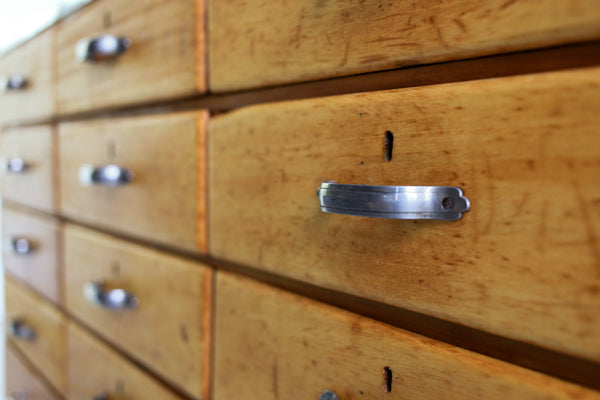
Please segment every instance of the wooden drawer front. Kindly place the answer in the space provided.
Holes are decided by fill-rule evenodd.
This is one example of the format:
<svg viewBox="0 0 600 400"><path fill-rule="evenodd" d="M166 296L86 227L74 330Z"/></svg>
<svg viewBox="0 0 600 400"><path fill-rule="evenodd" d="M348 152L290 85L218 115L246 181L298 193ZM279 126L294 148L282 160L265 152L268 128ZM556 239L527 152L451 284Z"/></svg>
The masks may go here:
<svg viewBox="0 0 600 400"><path fill-rule="evenodd" d="M209 131L210 254L216 257L420 312L596 361L600 361L600 277L598 273L600 174L600 68L562 72L255 106L213 119ZM321 212L315 191L326 179L348 184L460 186L471 202L471 208L460 221L414 221L356 217ZM394 135L391 162L382 158L387 131Z"/></svg>
<svg viewBox="0 0 600 400"><path fill-rule="evenodd" d="M64 20L58 25L57 44L58 91L58 111L62 114L143 102L148 102L195 94L204 90L204 53L203 0L148 0L141 2L125 2L118 0L98 0L71 17ZM105 35L128 38L131 42L130 47L117 58L93 62L81 62L75 55L76 46L81 40L97 38Z"/></svg>
<svg viewBox="0 0 600 400"><path fill-rule="evenodd" d="M56 174L54 159L55 150L53 133L51 126L37 126L39 127L21 128L8 130L0 135L0 181L2 193L2 197L31 207L50 212L55 211L57 202L55 195L55 189L57 182L55 178Z"/></svg>
<svg viewBox="0 0 600 400"><path fill-rule="evenodd" d="M593 39L600 37L600 4L594 0L579 0L568 2L545 0L533 3L498 0L482 2L471 0L452 2L423 1L413 2L350 2L342 0L330 1L229 1L209 0L209 86L212 91L223 91L354 74L434 62L445 61Z"/></svg>
<svg viewBox="0 0 600 400"><path fill-rule="evenodd" d="M198 398L206 398L208 383L209 344L212 273L210 268L75 226L67 226L65 232L66 304L71 313L119 347L179 387ZM84 293L84 287L92 282L103 282L105 291L118 288L134 295L139 303L137 308L120 310L110 309L94 303Z"/></svg>
<svg viewBox="0 0 600 400"><path fill-rule="evenodd" d="M6 359L6 391L8 399L21 400L56 400L59 398L46 385L40 377L26 363L17 353L10 344L5 347Z"/></svg>
<svg viewBox="0 0 600 400"><path fill-rule="evenodd" d="M61 124L59 128L60 136L60 183L62 200L61 210L64 215L95 225L152 240L156 240L190 250L205 251L204 228L198 230L195 220L204 218L204 134L206 113L201 113L166 115ZM99 167L113 164L130 169L134 175L133 181L125 185L115 186L83 184L79 176L83 165Z"/></svg>
<svg viewBox="0 0 600 400"><path fill-rule="evenodd" d="M72 322L68 324L69 372L69 399L93 399L103 393L111 400L136 400L157 399L172 400L181 399L136 367L116 352L103 344Z"/></svg>
<svg viewBox="0 0 600 400"><path fill-rule="evenodd" d="M37 368L59 392L64 393L66 385L65 344L65 318L54 306L37 297L31 292L7 278L5 284L7 327L7 334L13 343ZM13 332L11 325L17 323L18 332ZM25 338L32 329L35 337Z"/></svg>
<svg viewBox="0 0 600 400"><path fill-rule="evenodd" d="M219 272L217 278L215 353L215 377L214 400L221 400L237 398L249 400L289 398L316 399L327 389L336 392L340 399L471 399L599 399L600 393L408 332L243 278ZM385 384L383 371L386 366L391 372L391 385Z"/></svg>
<svg viewBox="0 0 600 400"><path fill-rule="evenodd" d="M54 40L55 31L51 28L0 58L0 82L4 87L0 88L0 123L34 120L50 117L54 112L55 97L53 60ZM18 75L25 79L26 85L21 89L5 90L5 79Z"/></svg>
<svg viewBox="0 0 600 400"><path fill-rule="evenodd" d="M4 206L2 210L2 242L4 247L3 258L4 268L12 276L32 287L51 301L58 303L62 302L62 293L60 292L61 274L58 260L59 226L55 219L40 215L29 214Z"/></svg>

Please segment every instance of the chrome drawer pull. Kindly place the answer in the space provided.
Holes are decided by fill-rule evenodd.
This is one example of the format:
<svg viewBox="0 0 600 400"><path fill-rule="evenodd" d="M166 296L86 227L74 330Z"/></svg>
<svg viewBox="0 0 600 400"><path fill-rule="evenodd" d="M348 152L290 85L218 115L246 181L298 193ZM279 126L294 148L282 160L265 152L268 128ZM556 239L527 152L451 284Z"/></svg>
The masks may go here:
<svg viewBox="0 0 600 400"><path fill-rule="evenodd" d="M84 287L84 294L87 300L94 304L98 305L104 308L117 310L134 309L139 306L139 300L133 295L121 289L104 290L104 282L99 281L87 283Z"/></svg>
<svg viewBox="0 0 600 400"><path fill-rule="evenodd" d="M8 160L5 166L6 170L7 171L13 173L22 173L26 171L30 166L29 163L25 162L22 158L17 157L13 157Z"/></svg>
<svg viewBox="0 0 600 400"><path fill-rule="evenodd" d="M134 179L134 173L130 169L114 165L108 165L100 167L95 167L87 164L81 166L79 170L79 179L82 184L87 185L96 185L117 186L129 183Z"/></svg>
<svg viewBox="0 0 600 400"><path fill-rule="evenodd" d="M317 192L319 198L322 211L332 213L379 218L398 219L421 219L458 220L462 218L462 214L470 209L470 201L464 197L461 189L456 187L434 186L384 186L341 184L329 181L322 183Z"/></svg>
<svg viewBox="0 0 600 400"><path fill-rule="evenodd" d="M10 321L9 326L10 335L18 339L29 341L33 341L37 336L35 330L31 326L27 325L23 319L19 318L15 318Z"/></svg>
<svg viewBox="0 0 600 400"><path fill-rule="evenodd" d="M30 240L26 238L22 237L13 237L10 241L13 252L20 255L27 255L32 253L35 249L35 244Z"/></svg>
<svg viewBox="0 0 600 400"><path fill-rule="evenodd" d="M318 400L338 400L338 397L336 393L329 390L326 390L320 395Z"/></svg>
<svg viewBox="0 0 600 400"><path fill-rule="evenodd" d="M27 88L28 82L27 78L22 75L18 74L12 74L5 78L2 82L2 90L6 92L7 91L12 91L23 90Z"/></svg>
<svg viewBox="0 0 600 400"><path fill-rule="evenodd" d="M99 37L82 39L77 43L75 51L76 57L80 62L94 62L116 58L118 56L124 53L131 45L131 39L124 37L119 37L111 35L104 35Z"/></svg>

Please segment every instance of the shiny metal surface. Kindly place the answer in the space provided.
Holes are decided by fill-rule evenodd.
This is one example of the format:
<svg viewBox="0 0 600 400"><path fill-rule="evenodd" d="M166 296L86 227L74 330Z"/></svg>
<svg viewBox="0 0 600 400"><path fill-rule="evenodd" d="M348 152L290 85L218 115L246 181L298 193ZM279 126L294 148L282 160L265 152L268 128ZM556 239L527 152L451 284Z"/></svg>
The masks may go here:
<svg viewBox="0 0 600 400"><path fill-rule="evenodd" d="M106 60L113 59L126 52L131 45L131 39L124 37L119 37L111 35L104 35L99 37L82 39L76 44L75 54L77 59L82 62L96 62Z"/></svg>
<svg viewBox="0 0 600 400"><path fill-rule="evenodd" d="M13 157L8 160L5 166L7 172L16 173L22 173L26 171L30 166L30 165L21 158L17 157Z"/></svg>
<svg viewBox="0 0 600 400"><path fill-rule="evenodd" d="M35 330L31 326L27 325L23 319L19 318L14 318L9 323L9 329L10 335L17 339L28 341L33 341L37 337Z"/></svg>
<svg viewBox="0 0 600 400"><path fill-rule="evenodd" d="M454 221L462 218L462 214L470 209L470 203L460 188L441 186L384 186L341 184L328 181L322 183L317 192L319 198L322 211L331 213L380 218L397 219L433 219Z"/></svg>
<svg viewBox="0 0 600 400"><path fill-rule="evenodd" d="M21 255L25 255L30 254L34 251L35 247L34 243L31 240L24 237L12 237L10 243L11 243L11 247L14 253Z"/></svg>
<svg viewBox="0 0 600 400"><path fill-rule="evenodd" d="M319 400L338 400L338 397L336 393L329 390L325 390L319 397Z"/></svg>
<svg viewBox="0 0 600 400"><path fill-rule="evenodd" d="M134 174L130 169L114 165L109 165L98 167L86 164L81 166L79 170L79 179L82 184L87 185L96 185L117 186L129 183L133 180Z"/></svg>
<svg viewBox="0 0 600 400"><path fill-rule="evenodd" d="M104 308L116 310L134 309L139 306L139 300L133 295L122 289L105 290L104 286L104 282L98 281L93 282L88 282L84 287L84 294L87 300Z"/></svg>
<svg viewBox="0 0 600 400"><path fill-rule="evenodd" d="M18 74L13 74L3 79L2 84L2 91L15 91L22 90L26 89L29 83L26 77L22 75Z"/></svg>

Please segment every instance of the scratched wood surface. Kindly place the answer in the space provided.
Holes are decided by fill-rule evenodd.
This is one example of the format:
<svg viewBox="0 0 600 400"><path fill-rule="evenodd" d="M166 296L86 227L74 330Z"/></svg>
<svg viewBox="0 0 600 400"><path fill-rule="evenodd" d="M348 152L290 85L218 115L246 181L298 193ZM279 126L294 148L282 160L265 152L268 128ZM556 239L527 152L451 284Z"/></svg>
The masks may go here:
<svg viewBox="0 0 600 400"><path fill-rule="evenodd" d="M153 115L130 118L102 119L60 124L59 128L61 213L73 219L93 225L196 252L206 250L205 228L197 229L196 218L205 219L204 197L197 198L199 193L204 191L204 174L199 174L197 169L204 165L204 148L197 148L204 134L207 115L205 111L188 113ZM132 170L135 175L131 183L120 186L83 186L79 179L79 169L86 164L96 166L115 164Z"/></svg>
<svg viewBox="0 0 600 400"><path fill-rule="evenodd" d="M18 400L22 398L26 400L59 400L59 397L44 383L43 378L39 377L39 372L35 371L17 352L11 344L8 342L5 348L6 361L5 365L6 369L6 393L9 399Z"/></svg>
<svg viewBox="0 0 600 400"><path fill-rule="evenodd" d="M20 173L10 172L4 166L0 171L0 184L2 197L28 206L49 212L57 211L57 174L55 161L55 144L53 128L47 125L40 126L26 127L5 130L0 136L0 165L5 166L11 158L20 158L29 165L26 170Z"/></svg>
<svg viewBox="0 0 600 400"><path fill-rule="evenodd" d="M600 38L600 3L595 0L554 1L548 0L533 2L506 0L479 1L467 0L444 2L433 0L406 2L353 1L339 0L292 0L280 1L210 0L208 22L209 64L209 86L212 91L220 92L345 75L529 49Z"/></svg>
<svg viewBox="0 0 600 400"><path fill-rule="evenodd" d="M4 204L2 208L2 243L4 247L3 256L3 263L5 271L25 285L29 285L45 297L56 303L62 303L62 267L59 261L59 257L60 229L57 219L44 215L26 213L10 207ZM18 254L11 247L12 240L17 238L25 238L33 244L33 251L29 254Z"/></svg>
<svg viewBox="0 0 600 400"><path fill-rule="evenodd" d="M67 308L73 315L117 346L195 398L208 398L209 382L211 296L212 270L202 265L79 227L67 225L65 229L65 295ZM110 310L91 303L85 298L83 289L86 284L95 281L103 281L107 290L119 288L135 295L139 301L139 308L132 310Z"/></svg>
<svg viewBox="0 0 600 400"><path fill-rule="evenodd" d="M247 400L316 399L326 389L336 392L340 399L420 399L600 399L600 393L538 373L439 342L363 317L232 274L218 272L217 277L215 339L215 400L239 398ZM386 366L392 374L384 380L383 371Z"/></svg>
<svg viewBox="0 0 600 400"><path fill-rule="evenodd" d="M150 399L173 400L182 399L167 389L157 381L139 369L121 355L101 342L74 322L70 321L68 325L68 345L69 349L68 360L69 392L68 399L93 399L103 393L109 400L145 400Z"/></svg>
<svg viewBox="0 0 600 400"><path fill-rule="evenodd" d="M0 124L19 122L30 120L37 120L50 117L55 111L54 61L55 29L49 29L26 43L16 48L0 58L0 83L11 74L23 75L28 81L27 87L23 90L17 90L5 91L0 88Z"/></svg>
<svg viewBox="0 0 600 400"><path fill-rule="evenodd" d="M209 230L210 256L385 303L595 361L600 361L600 134L600 67L576 70L253 106L214 118L209 125ZM385 220L323 213L314 192L326 179L349 184L459 186L471 201L471 210L458 222ZM383 159L386 131L394 134L391 162Z"/></svg>
<svg viewBox="0 0 600 400"><path fill-rule="evenodd" d="M152 0L125 2L117 0L99 0L59 23L57 35L57 109L60 114L80 112L93 109L171 99L204 91L205 84L204 59L204 6L202 0ZM126 53L114 60L92 63L82 63L75 58L75 46L79 40L109 34L128 37L133 43Z"/></svg>
<svg viewBox="0 0 600 400"><path fill-rule="evenodd" d="M34 294L34 293L6 277L5 282L6 318L7 324L16 318L22 319L26 324L35 330L36 334L35 339L30 341L16 338L7 332L10 342L18 348L38 369L55 389L64 394L67 386L66 375L66 334L65 329L66 317L55 307Z"/></svg>

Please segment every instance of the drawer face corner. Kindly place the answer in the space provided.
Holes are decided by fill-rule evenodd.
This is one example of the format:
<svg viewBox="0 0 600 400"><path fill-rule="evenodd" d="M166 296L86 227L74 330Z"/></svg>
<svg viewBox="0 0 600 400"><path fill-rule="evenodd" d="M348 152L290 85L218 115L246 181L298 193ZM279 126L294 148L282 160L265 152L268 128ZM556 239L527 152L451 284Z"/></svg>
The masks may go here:
<svg viewBox="0 0 600 400"><path fill-rule="evenodd" d="M49 126L37 126L33 127L7 129L0 136L0 185L3 198L44 211L53 212L57 210L57 176L55 154L56 150L53 129Z"/></svg>
<svg viewBox="0 0 600 400"><path fill-rule="evenodd" d="M51 385L59 392L64 394L66 389L66 317L56 308L17 283L7 278L5 282L5 291L7 331L8 338L32 363L36 365ZM20 328L14 333L9 327L16 322ZM34 337L26 337L32 329Z"/></svg>
<svg viewBox="0 0 600 400"><path fill-rule="evenodd" d="M68 398L75 399L91 399L103 392L114 399L143 400L153 398L168 400L182 400L149 376L73 322L69 322L67 331L69 352L68 357L68 363L69 389Z"/></svg>
<svg viewBox="0 0 600 400"><path fill-rule="evenodd" d="M5 205L2 209L2 243L4 268L11 276L30 286L42 295L53 302L58 304L62 303L61 269L59 262L60 225L54 218L45 216L30 214L10 208ZM17 242L21 244L19 249Z"/></svg>
<svg viewBox="0 0 600 400"><path fill-rule="evenodd" d="M316 399L326 390L334 391L341 399L400 399L404 400L473 399L481 398L502 400L507 398L532 399L554 398L559 399L597 398L597 392L529 370L424 337L241 277L218 271L216 291L214 399L242 398L249 400L271 398L299 398Z"/></svg>
<svg viewBox="0 0 600 400"><path fill-rule="evenodd" d="M204 49L204 9L202 0L151 0L125 3L117 0L102 0L91 4L58 24L57 43L57 66L58 70L57 101L59 114L64 114L171 99L200 93L205 90ZM82 62L75 56L75 50L82 40L92 40L105 35L128 38L130 44L126 51L114 58L92 62Z"/></svg>
<svg viewBox="0 0 600 400"><path fill-rule="evenodd" d="M54 46L55 28L51 28L4 55L0 59L0 81L13 76L21 76L25 81L25 86L21 89L14 89L0 92L0 125L9 122L22 122L30 120L38 120L51 117L55 110L55 93L53 52Z"/></svg>
<svg viewBox="0 0 600 400"><path fill-rule="evenodd" d="M207 116L205 111L190 113L146 116L126 119L107 119L85 122L66 123L59 126L61 213L74 219L93 225L196 252L203 252L205 248L205 235L203 227L205 216L205 197L198 194L205 189L204 148L204 127ZM100 168L114 165L132 172L133 178L130 182L114 186L80 180L82 169Z"/></svg>
<svg viewBox="0 0 600 400"><path fill-rule="evenodd" d="M508 3L504 0L446 2L391 2L303 1L291 2L265 1L259 2L209 0L208 35L209 50L210 90L214 92L228 91L319 79L476 57L599 39L600 35L600 7L595 0L577 0L569 3L547 0L536 3L520 2ZM539 15L539 9L543 9L545 14Z"/></svg>
<svg viewBox="0 0 600 400"><path fill-rule="evenodd" d="M16 399L24 398L34 400L57 400L59 399L50 388L47 387L42 378L28 365L11 345L7 344L5 348L6 364L6 392L8 396L12 396Z"/></svg>
<svg viewBox="0 0 600 400"><path fill-rule="evenodd" d="M213 118L209 126L209 219L210 256L440 318L598 362L600 357L600 299L597 250L600 233L600 215L597 211L600 194L600 107L600 69L596 67L574 70L253 106ZM471 201L471 209L458 221L414 221L359 217L322 212L315 191L328 179L345 184L458 186ZM387 131L394 135L391 161L383 158Z"/></svg>
<svg viewBox="0 0 600 400"><path fill-rule="evenodd" d="M207 379L210 355L210 335L212 312L212 269L202 265L79 227L67 225L65 232L65 275L66 307L75 316L115 345L175 385L197 398L202 398L208 384ZM85 295L86 288L95 283L100 283L103 291L122 289L136 298L137 306L133 308L111 309L93 302Z"/></svg>

